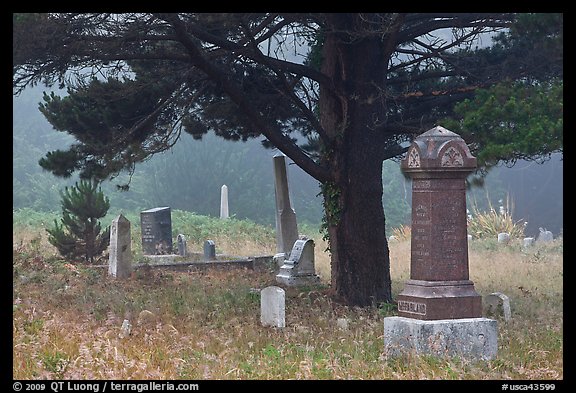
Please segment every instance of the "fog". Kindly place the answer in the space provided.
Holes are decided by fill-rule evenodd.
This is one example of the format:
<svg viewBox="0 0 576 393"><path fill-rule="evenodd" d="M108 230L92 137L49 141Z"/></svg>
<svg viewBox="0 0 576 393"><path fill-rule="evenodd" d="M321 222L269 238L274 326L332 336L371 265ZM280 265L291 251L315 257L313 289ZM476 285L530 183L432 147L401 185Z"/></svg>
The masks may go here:
<svg viewBox="0 0 576 393"><path fill-rule="evenodd" d="M196 141L185 134L171 151L155 156L147 162L137 165L129 193L117 191L115 185L127 181L125 176L104 184L103 189L112 202L111 210L122 209L137 211L159 206L169 207L219 217L220 191L222 184L228 185L230 214L237 218L247 218L260 223L274 225L274 195L272 157L275 151L262 147L259 139L244 142L229 142L210 134L201 141ZM469 204L475 203L484 210L487 206L487 199L498 210L500 202L509 208L515 221L527 221L526 236L537 236L540 227L550 230L557 236L563 231L563 154L556 154L544 164L519 160L513 168L499 167L492 170L486 179L484 188L470 190L468 194ZM41 169L37 161L50 150L66 148L72 141L71 137L63 133L54 131L38 110L42 95L42 87L36 87L13 99L13 209L30 208L38 210L58 212L60 208L59 191L67 185L72 185L77 179L59 179ZM409 196L410 190L396 163L386 162L384 168L384 202L388 234L392 228L401 224L409 224L410 216ZM295 165L289 165L288 172L293 205L299 221L319 225L322 218L322 200L317 196L320 191L318 183Z"/></svg>
<svg viewBox="0 0 576 393"><path fill-rule="evenodd" d="M512 215L515 220L524 220L528 222L524 234L535 237L539 232L540 227L549 230L556 236L562 233L563 227L563 154L558 153L551 156L550 160L544 164L538 164L534 162L519 161L511 168L498 168L494 176L497 176L510 195Z"/></svg>

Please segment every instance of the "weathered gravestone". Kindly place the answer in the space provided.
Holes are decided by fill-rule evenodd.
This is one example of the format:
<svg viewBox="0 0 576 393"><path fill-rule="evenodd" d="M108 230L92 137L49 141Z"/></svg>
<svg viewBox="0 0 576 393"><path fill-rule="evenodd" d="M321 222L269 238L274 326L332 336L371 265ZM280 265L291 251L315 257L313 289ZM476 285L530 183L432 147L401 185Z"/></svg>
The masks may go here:
<svg viewBox="0 0 576 393"><path fill-rule="evenodd" d="M547 230L543 228L539 228L539 233L536 242L540 243L551 242L553 241L553 236L552 232Z"/></svg>
<svg viewBox="0 0 576 393"><path fill-rule="evenodd" d="M289 286L294 286L314 284L319 282L319 277L315 274L314 251L314 241L311 239L300 239L295 242L288 259L284 261L284 262L276 276L276 281Z"/></svg>
<svg viewBox="0 0 576 393"><path fill-rule="evenodd" d="M276 250L277 254L282 254L287 258L294 244L298 239L298 232L296 216L295 212L291 205L286 166L286 156L280 152L273 156L275 185L276 217ZM281 262L283 259L279 255L275 258Z"/></svg>
<svg viewBox="0 0 576 393"><path fill-rule="evenodd" d="M510 302L508 296L499 292L495 292L488 295L485 300L489 315L490 314L499 314L500 310L505 320L508 321L511 319L511 313Z"/></svg>
<svg viewBox="0 0 576 393"><path fill-rule="evenodd" d="M130 221L126 219L123 215L118 215L112 222L110 233L109 262L108 271L110 275L118 279L122 279L130 277L132 272L131 235L130 230Z"/></svg>
<svg viewBox="0 0 576 393"><path fill-rule="evenodd" d="M507 233L503 232L498 234L497 239L498 243L507 244L509 243L510 239L510 235Z"/></svg>
<svg viewBox="0 0 576 393"><path fill-rule="evenodd" d="M226 185L221 186L221 196L220 213L220 217L221 219L225 219L229 218L229 214L228 195L228 189Z"/></svg>
<svg viewBox="0 0 576 393"><path fill-rule="evenodd" d="M159 207L147 210L141 212L142 251L144 255L155 255L172 254L172 235L171 212L170 207Z"/></svg>
<svg viewBox="0 0 576 393"><path fill-rule="evenodd" d="M203 247L204 255L204 260L210 261L211 260L215 260L216 258L216 254L215 245L214 241L210 240L206 240L204 243Z"/></svg>
<svg viewBox="0 0 576 393"><path fill-rule="evenodd" d="M177 237L177 241L178 255L185 257L187 254L187 245L185 236L183 234L179 234Z"/></svg>
<svg viewBox="0 0 576 393"><path fill-rule="evenodd" d="M535 239L532 237L527 237L523 239L523 247L526 248L530 247L534 245Z"/></svg>
<svg viewBox="0 0 576 393"><path fill-rule="evenodd" d="M119 338L123 339L127 337L131 334L132 326L129 320L128 319L124 319L120 329Z"/></svg>
<svg viewBox="0 0 576 393"><path fill-rule="evenodd" d="M261 324L264 326L270 326L282 328L285 327L285 292L282 288L275 286L270 286L265 288L260 292L261 296Z"/></svg>
<svg viewBox="0 0 576 393"><path fill-rule="evenodd" d="M387 353L392 354L408 349L439 355L456 355L486 359L496 356L497 344L496 321L482 318L482 297L475 291L473 282L469 279L465 179L476 168L476 158L472 156L464 141L456 134L441 127L436 127L418 136L414 141L401 164L402 170L412 178L412 217L410 279L406 283L404 289L398 296L398 317L389 317L384 319L384 339Z"/></svg>

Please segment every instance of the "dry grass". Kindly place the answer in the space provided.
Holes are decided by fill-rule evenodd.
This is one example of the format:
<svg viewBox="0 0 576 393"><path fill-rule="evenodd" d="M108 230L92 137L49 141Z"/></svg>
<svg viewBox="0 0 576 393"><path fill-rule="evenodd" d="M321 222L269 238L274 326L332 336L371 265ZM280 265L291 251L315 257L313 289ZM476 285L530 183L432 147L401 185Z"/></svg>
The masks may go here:
<svg viewBox="0 0 576 393"><path fill-rule="evenodd" d="M137 272L129 281L111 281L103 269L76 267L59 260L41 233L28 230L14 232L13 321L13 379L381 379L563 379L563 253L560 241L525 252L513 242L506 246L479 241L470 243L470 274L482 296L499 290L510 297L513 319L508 322L497 316L499 323L499 351L497 359L487 362L473 363L455 359L439 359L425 356L386 360L383 351L383 316L395 314L393 310L372 308L360 309L335 304L325 294L331 265L322 240L316 240L316 262L323 284L316 288L288 289L286 295L286 329L265 328L259 324L259 295L250 290L276 284L272 271L218 271L198 273L153 271L147 274ZM396 296L409 276L410 241L397 241L390 244L393 292ZM215 242L227 252L242 255L274 253L273 238L266 242L247 238L215 237ZM130 336L120 338L123 319L129 319L133 326ZM137 320L144 309L154 314L140 324ZM348 329L342 330L335 323L341 317L349 321Z"/></svg>

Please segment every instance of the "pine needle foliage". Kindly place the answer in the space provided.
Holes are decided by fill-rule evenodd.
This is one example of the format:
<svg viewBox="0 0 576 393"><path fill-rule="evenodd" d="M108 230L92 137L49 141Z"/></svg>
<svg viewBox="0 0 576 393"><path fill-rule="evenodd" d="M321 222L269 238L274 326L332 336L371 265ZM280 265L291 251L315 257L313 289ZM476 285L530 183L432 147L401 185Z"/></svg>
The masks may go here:
<svg viewBox="0 0 576 393"><path fill-rule="evenodd" d="M103 254L109 244L110 228L106 227L103 232L99 219L105 216L110 206L109 200L100 189L97 181L84 179L76 183L74 187L65 187L64 191L60 191L62 211L62 217L60 221L54 220L54 227L47 229L49 242L57 248L62 257L72 261L80 259L89 263L94 263L95 258Z"/></svg>

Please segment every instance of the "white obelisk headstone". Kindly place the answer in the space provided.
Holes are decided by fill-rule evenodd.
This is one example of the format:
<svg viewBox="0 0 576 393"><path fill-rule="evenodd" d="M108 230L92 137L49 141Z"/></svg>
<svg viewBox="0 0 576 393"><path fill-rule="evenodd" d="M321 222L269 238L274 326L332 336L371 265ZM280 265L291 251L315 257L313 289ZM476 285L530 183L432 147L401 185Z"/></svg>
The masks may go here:
<svg viewBox="0 0 576 393"><path fill-rule="evenodd" d="M220 217L221 219L225 219L229 218L228 194L228 189L226 185L221 186L221 196L220 213Z"/></svg>

